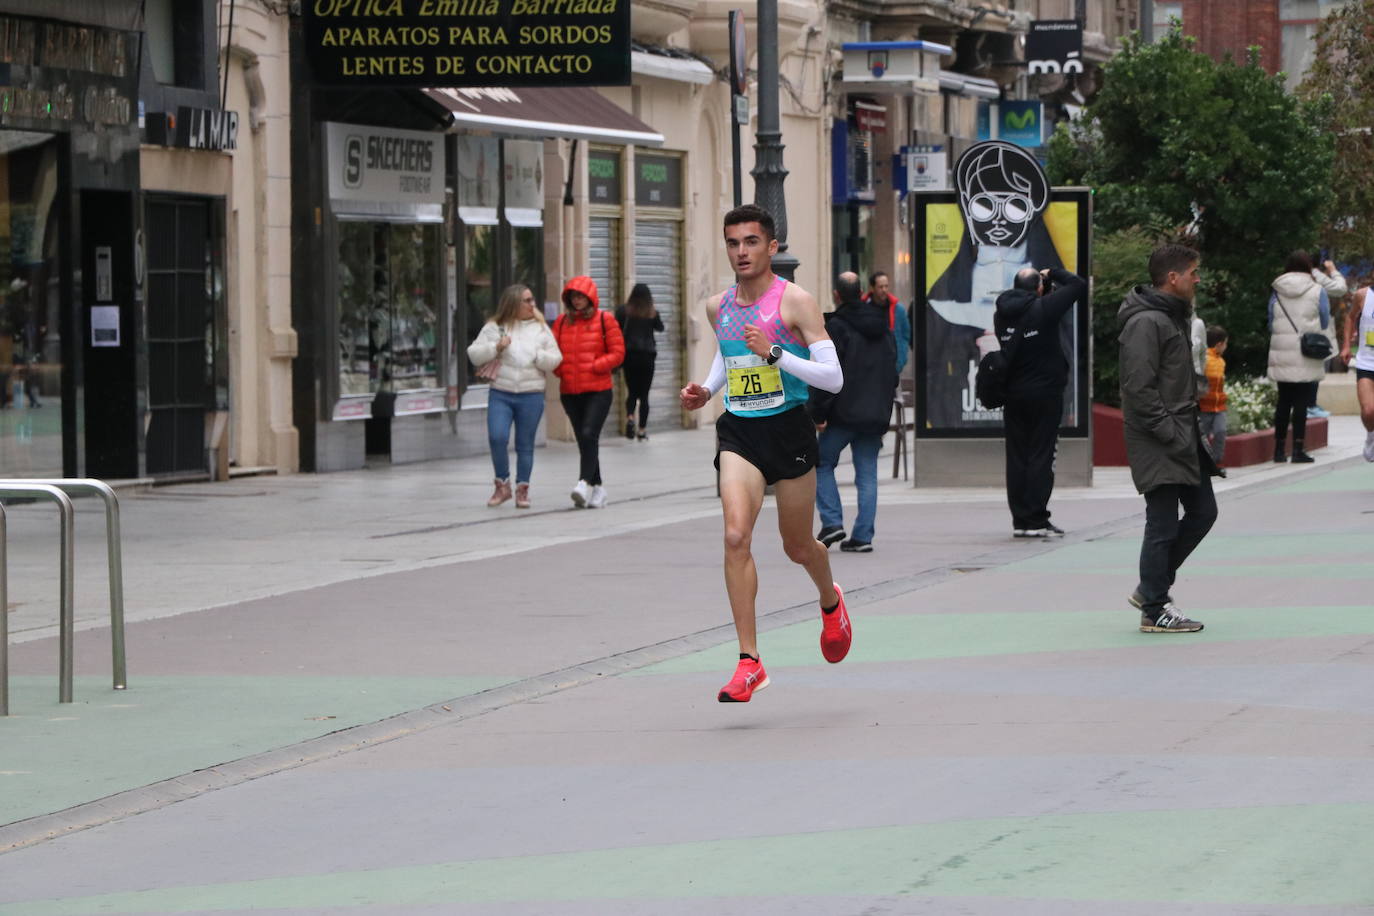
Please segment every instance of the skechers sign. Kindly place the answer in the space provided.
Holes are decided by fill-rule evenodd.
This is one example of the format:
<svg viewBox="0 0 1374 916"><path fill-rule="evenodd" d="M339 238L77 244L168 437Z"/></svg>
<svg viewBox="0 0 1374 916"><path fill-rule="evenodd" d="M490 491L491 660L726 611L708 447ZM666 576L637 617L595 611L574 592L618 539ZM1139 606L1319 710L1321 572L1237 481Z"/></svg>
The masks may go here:
<svg viewBox="0 0 1374 916"><path fill-rule="evenodd" d="M329 181L330 197L335 200L372 201L391 201L409 203L436 203L444 200L442 134L424 132L393 130L339 123L327 123L325 127L329 156Z"/></svg>
<svg viewBox="0 0 1374 916"><path fill-rule="evenodd" d="M308 0L303 4L307 55L317 84L325 85L449 87L611 85L630 84L630 0Z"/></svg>

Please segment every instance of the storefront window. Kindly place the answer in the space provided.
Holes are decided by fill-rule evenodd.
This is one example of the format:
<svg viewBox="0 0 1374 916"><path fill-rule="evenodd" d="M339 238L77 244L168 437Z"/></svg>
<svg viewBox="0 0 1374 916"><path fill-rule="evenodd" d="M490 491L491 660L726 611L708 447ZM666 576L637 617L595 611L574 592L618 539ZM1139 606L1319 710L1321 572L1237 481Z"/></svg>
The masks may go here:
<svg viewBox="0 0 1374 916"><path fill-rule="evenodd" d="M464 351L475 339L486 321L494 312L493 268L492 257L496 226L477 225L464 227L464 261L462 301L458 307L465 309L465 338L461 344ZM474 378L475 367L468 363L469 384Z"/></svg>
<svg viewBox="0 0 1374 916"><path fill-rule="evenodd" d="M512 282L529 286L534 293L537 301L542 302L544 298L542 265L543 233L542 227L514 227L512 231L513 235L512 256Z"/></svg>
<svg viewBox="0 0 1374 916"><path fill-rule="evenodd" d="M62 370L58 283L58 194L57 145L48 134L0 130L0 476L61 477L63 473L60 386Z"/></svg>
<svg viewBox="0 0 1374 916"><path fill-rule="evenodd" d="M340 392L343 396L438 386L437 340L438 336L436 273L439 253L439 229L436 225L340 221L339 228L338 295L338 343L340 354Z"/></svg>

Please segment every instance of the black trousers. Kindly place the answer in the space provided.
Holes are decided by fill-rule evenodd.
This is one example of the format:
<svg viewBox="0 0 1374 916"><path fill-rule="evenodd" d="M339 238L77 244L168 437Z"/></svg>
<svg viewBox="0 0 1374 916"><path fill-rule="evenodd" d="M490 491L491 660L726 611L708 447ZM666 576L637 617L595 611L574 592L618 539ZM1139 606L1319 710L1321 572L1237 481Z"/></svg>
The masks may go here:
<svg viewBox="0 0 1374 916"><path fill-rule="evenodd" d="M1308 408L1315 404L1318 382L1277 382L1278 396L1274 424L1276 442L1281 445L1285 442L1291 418L1294 442L1304 441Z"/></svg>
<svg viewBox="0 0 1374 916"><path fill-rule="evenodd" d="M599 436L609 413L613 398L612 389L602 391L560 395L560 400L571 423L580 454L580 479L591 485L600 485L602 481L599 464Z"/></svg>
<svg viewBox="0 0 1374 916"><path fill-rule="evenodd" d="M1062 392L1054 395L1030 398L1009 398L1003 410L1006 459L1006 476L1007 496L1014 529L1043 529L1050 520L1048 505L1054 487L1054 465L1057 449L1057 437L1063 409L1063 396Z"/></svg>
<svg viewBox="0 0 1374 916"><path fill-rule="evenodd" d="M634 418L636 406L638 406L638 425L641 430L647 425L649 406L648 399L655 368L656 352L632 351L627 353L623 366L624 377L627 390L626 403L626 418Z"/></svg>
<svg viewBox="0 0 1374 916"><path fill-rule="evenodd" d="M1218 511L1209 473L1209 462L1200 455L1201 469L1200 483L1195 486L1173 484L1160 486L1145 493L1146 507L1146 521L1139 563L1140 581L1138 590L1143 598L1143 612L1151 616L1157 616L1169 594L1179 568L1206 535L1217 519ZM1180 505L1183 511L1182 520L1179 516Z"/></svg>

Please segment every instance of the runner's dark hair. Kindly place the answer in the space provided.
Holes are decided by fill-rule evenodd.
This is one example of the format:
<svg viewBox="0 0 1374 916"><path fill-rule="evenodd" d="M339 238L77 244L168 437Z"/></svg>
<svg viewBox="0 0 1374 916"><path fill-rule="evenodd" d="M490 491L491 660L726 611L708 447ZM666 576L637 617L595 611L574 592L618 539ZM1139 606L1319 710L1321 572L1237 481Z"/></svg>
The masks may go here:
<svg viewBox="0 0 1374 916"><path fill-rule="evenodd" d="M759 223L768 239L771 240L776 238L776 227L774 219L765 209L753 204L747 204L730 210L725 216L723 222L723 228L727 228L733 225L755 222Z"/></svg>

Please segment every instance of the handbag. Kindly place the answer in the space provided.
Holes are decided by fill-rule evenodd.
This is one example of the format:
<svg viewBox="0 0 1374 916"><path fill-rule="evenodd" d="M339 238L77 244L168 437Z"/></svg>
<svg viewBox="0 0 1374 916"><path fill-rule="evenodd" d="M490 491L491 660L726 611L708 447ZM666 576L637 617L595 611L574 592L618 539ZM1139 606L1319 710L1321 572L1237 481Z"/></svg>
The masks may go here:
<svg viewBox="0 0 1374 916"><path fill-rule="evenodd" d="M1324 360L1328 359L1333 353L1333 348L1330 340L1325 334L1318 332L1304 332L1299 335L1299 345L1300 353L1305 357ZM1279 306L1296 333L1298 329L1279 297L1275 295L1274 300Z"/></svg>
<svg viewBox="0 0 1374 916"><path fill-rule="evenodd" d="M1006 347L990 352L980 360L975 375L975 397L988 409L996 409L1004 407L1006 403L1007 376L1011 367L1017 344L1021 340L1022 333L1019 326L1011 331Z"/></svg>
<svg viewBox="0 0 1374 916"><path fill-rule="evenodd" d="M495 380L498 376L501 360L497 357L477 368L475 374L476 378L489 382Z"/></svg>

